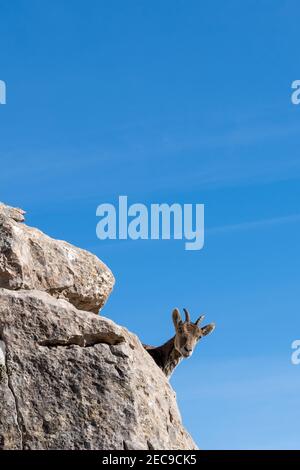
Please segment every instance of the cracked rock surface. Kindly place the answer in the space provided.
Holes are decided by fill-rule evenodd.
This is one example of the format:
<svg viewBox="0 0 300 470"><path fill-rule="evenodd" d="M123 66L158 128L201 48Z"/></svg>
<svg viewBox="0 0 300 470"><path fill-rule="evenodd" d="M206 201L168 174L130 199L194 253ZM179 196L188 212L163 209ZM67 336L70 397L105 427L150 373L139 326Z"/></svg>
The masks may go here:
<svg viewBox="0 0 300 470"><path fill-rule="evenodd" d="M108 319L85 311L79 311L67 301L55 298L44 292L23 290L17 291L1 288L0 293L0 449L191 449L195 449L195 444L182 425L175 395L166 378L143 347L136 336Z"/></svg>
<svg viewBox="0 0 300 470"><path fill-rule="evenodd" d="M23 289L44 291L57 298L63 298L67 300L79 309L97 313L103 306L111 293L114 283L114 277L108 267L94 255L63 241L53 239L37 229L29 227L22 223L24 219L24 211L0 203L0 287L15 290Z"/></svg>
<svg viewBox="0 0 300 470"><path fill-rule="evenodd" d="M11 449L13 450L22 449L22 434L19 426L17 409L14 395L9 384L6 366L6 350L5 343L0 340L0 449Z"/></svg>

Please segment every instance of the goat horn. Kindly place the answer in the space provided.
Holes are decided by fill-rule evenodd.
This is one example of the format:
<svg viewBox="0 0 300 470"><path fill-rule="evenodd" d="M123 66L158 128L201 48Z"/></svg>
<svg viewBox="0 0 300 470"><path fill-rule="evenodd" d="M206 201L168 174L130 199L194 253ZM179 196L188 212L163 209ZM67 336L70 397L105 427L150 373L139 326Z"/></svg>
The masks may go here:
<svg viewBox="0 0 300 470"><path fill-rule="evenodd" d="M200 317L195 321L195 325L196 325L200 324L203 320L205 316L206 315L200 315Z"/></svg>
<svg viewBox="0 0 300 470"><path fill-rule="evenodd" d="M184 308L183 310L184 310L186 322L190 322L191 321L190 316L190 315L187 309Z"/></svg>

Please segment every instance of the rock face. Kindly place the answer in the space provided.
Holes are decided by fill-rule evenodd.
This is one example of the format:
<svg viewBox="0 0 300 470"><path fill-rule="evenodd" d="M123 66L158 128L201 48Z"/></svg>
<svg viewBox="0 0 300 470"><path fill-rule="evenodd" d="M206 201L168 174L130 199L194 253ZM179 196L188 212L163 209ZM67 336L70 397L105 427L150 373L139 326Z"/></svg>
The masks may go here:
<svg viewBox="0 0 300 470"><path fill-rule="evenodd" d="M0 215L10 218L18 222L23 222L25 219L24 215L25 213L26 212L21 209L12 207L5 205L4 204L0 202Z"/></svg>
<svg viewBox="0 0 300 470"><path fill-rule="evenodd" d="M195 444L182 426L174 393L166 378L143 347L137 337L103 317L77 310L66 301L55 299L44 292L32 291L12 291L0 289L1 372L0 393L0 442L3 449L181 449L195 449Z"/></svg>
<svg viewBox="0 0 300 470"><path fill-rule="evenodd" d="M166 378L143 347L136 336L105 317L77 309L67 300L54 298L42 289L29 290L19 289L27 271L31 282L34 278L34 265L30 264L35 258L22 254L21 241L25 240L25 252L32 237L37 236L44 251L46 235L23 226L18 230L19 224L6 216L1 220L2 226L0 237L2 260L10 260L9 277L1 276L0 281L6 285L0 289L0 449L93 449L97 450L130 449L196 449L194 442L182 426L175 395ZM49 245L57 247L57 270L62 269L65 242L49 241ZM94 269L87 256L79 259L82 264L76 268L88 276L89 268ZM12 259L18 245L23 269L13 271ZM55 252L53 248L50 273L51 279L55 266ZM12 239L15 250L11 252L2 249L6 246L11 246ZM47 282L47 270L44 264L43 279ZM70 252L78 253L77 249L70 247ZM6 289L7 278L12 282Z"/></svg>
<svg viewBox="0 0 300 470"><path fill-rule="evenodd" d="M99 309L104 305L114 285L114 278L110 270L94 255L84 250L75 247L65 242L52 239L38 230L19 223L24 219L22 210L0 205L0 286L13 290L24 289L45 291L57 298L63 298L67 300L79 309L98 313Z"/></svg>

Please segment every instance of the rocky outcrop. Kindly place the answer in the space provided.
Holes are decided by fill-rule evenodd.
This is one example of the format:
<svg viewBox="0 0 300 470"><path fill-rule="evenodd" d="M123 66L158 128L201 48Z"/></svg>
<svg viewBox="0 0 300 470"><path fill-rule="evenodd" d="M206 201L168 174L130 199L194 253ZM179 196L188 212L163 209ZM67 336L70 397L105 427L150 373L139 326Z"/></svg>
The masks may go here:
<svg viewBox="0 0 300 470"><path fill-rule="evenodd" d="M94 255L86 251L73 246L66 242L53 239L36 229L21 223L24 218L24 211L0 205L0 286L13 290L24 289L44 291L57 298L63 298L67 300L79 309L98 313L99 309L104 305L114 285L114 278L107 266Z"/></svg>
<svg viewBox="0 0 300 470"><path fill-rule="evenodd" d="M44 290L17 289L19 280L12 288L0 288L0 449L195 449L194 442L182 426L174 392L165 376L145 350L136 336L107 318L85 311L79 310L67 300L55 298ZM22 271L34 272L34 264L26 265L25 259L32 263L32 257L23 257ZM5 220L3 226L13 227L15 247L18 244L14 222ZM0 242L2 247L10 244L10 231L8 231L8 243L2 230ZM27 241L27 229L31 237L33 232L23 226L19 233ZM76 267L87 275L90 265L88 260L87 264ZM65 242L51 242L58 247L56 252L64 251ZM48 238L39 232L39 241ZM59 266L62 270L62 258L58 255ZM50 273L54 270L55 261L53 257ZM11 272L11 282L15 278ZM43 274L46 280L46 267Z"/></svg>
<svg viewBox="0 0 300 470"><path fill-rule="evenodd" d="M10 218L18 222L22 222L25 220L24 213L25 215L25 211L21 209L8 206L0 202L0 215Z"/></svg>

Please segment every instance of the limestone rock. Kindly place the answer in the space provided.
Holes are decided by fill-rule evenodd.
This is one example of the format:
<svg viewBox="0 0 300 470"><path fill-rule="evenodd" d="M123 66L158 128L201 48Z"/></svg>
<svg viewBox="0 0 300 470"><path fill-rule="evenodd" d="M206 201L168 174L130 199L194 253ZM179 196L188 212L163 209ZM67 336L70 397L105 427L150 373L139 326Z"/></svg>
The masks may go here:
<svg viewBox="0 0 300 470"><path fill-rule="evenodd" d="M19 223L24 219L22 210L11 208L2 204L0 208L0 287L14 290L23 289L46 291L54 297L66 299L79 309L98 313L99 309L104 305L114 285L114 278L109 268L94 255L86 251L73 246L66 242L53 239L38 230Z"/></svg>
<svg viewBox="0 0 300 470"><path fill-rule="evenodd" d="M22 222L25 220L24 215L25 213L26 212L21 209L8 206L0 202L0 215L5 215L3 216L8 217L18 222Z"/></svg>
<svg viewBox="0 0 300 470"><path fill-rule="evenodd" d="M164 375L144 349L136 336L106 318L78 310L64 300L56 299L44 292L0 289L0 355L1 369L0 392L0 448L5 449L170 449L196 449L195 444L182 426L174 392Z"/></svg>
<svg viewBox="0 0 300 470"><path fill-rule="evenodd" d="M21 432L18 423L16 403L15 398L11 389L10 386L7 374L6 363L6 358L5 360L6 352L5 343L0 340L0 449L6 448L14 450L22 448Z"/></svg>

